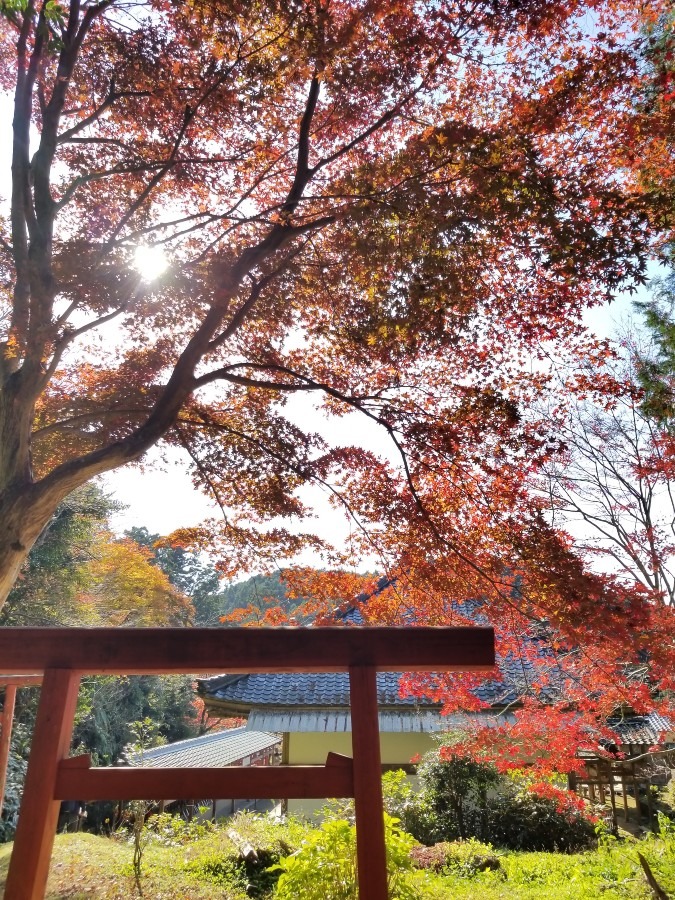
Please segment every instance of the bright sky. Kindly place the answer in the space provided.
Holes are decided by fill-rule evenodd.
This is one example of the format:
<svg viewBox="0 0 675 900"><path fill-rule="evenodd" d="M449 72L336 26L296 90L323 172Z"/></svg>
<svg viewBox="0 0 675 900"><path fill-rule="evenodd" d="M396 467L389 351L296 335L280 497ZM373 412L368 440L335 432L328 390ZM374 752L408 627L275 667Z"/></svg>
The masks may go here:
<svg viewBox="0 0 675 900"><path fill-rule="evenodd" d="M217 506L206 497L202 491L194 487L187 473L187 457L182 451L172 449L168 452L151 451L146 458L148 463L143 472L129 466L108 474L101 481L104 488L128 507L114 517L113 526L120 532L135 526L145 526L153 533L167 534L179 527L197 524L207 517L221 516ZM393 456L391 444L377 426L355 413L338 420L330 420L311 406L311 398L304 396L287 404L285 411L293 421L321 434L332 445L364 445L383 455ZM308 488L303 498L317 510L318 521L304 523L304 529L318 530L321 535L338 544L348 536L349 526L343 513L328 504L327 496L318 488ZM285 527L292 527L285 521Z"/></svg>
<svg viewBox="0 0 675 900"><path fill-rule="evenodd" d="M115 517L114 526L119 533L133 526L145 526L153 533L167 534L179 527L197 524L207 517L220 515L219 510L199 489L195 488L186 472L187 460L184 454L177 450L172 450L161 459L158 451L149 452L144 471L129 467L111 473L102 480L104 487L128 508ZM287 407L295 421L323 434L331 444L360 444L371 448L381 454L391 455L391 447L381 430L356 413L341 420L330 421L309 407L310 399L302 396L298 402ZM611 336L630 313L632 298L623 296L609 306L588 311L585 317L588 326L600 336ZM332 508L319 490L312 490L308 495L319 514L319 533L333 540L348 533L348 526L342 513Z"/></svg>

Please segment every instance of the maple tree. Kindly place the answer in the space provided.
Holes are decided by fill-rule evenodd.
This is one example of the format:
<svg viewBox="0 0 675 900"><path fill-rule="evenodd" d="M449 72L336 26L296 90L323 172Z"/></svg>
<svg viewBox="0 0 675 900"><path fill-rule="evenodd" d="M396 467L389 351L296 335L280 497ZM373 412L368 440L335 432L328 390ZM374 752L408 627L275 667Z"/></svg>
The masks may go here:
<svg viewBox="0 0 675 900"><path fill-rule="evenodd" d="M517 429L518 388L508 388L512 358L544 340L572 340L581 308L642 271L646 230L640 199L616 180L616 146L631 114L630 95L636 73L634 11L625 3L480 2L467 9L463 4L300 2L290 4L75 2L67 5L4 0L3 87L15 91L11 211L2 242L7 305L0 400L0 569L4 594L60 499L87 479L139 458L160 439L188 449L198 482L214 490L230 518L224 534L232 545L290 554L311 540L280 526L260 535L250 524L304 513L296 491L305 481L335 482L334 470L370 469L370 458L344 449L322 450L321 440L284 416L284 402L291 394L320 392L335 415L356 409L380 422L411 457L430 442L445 459L453 455L456 425L465 419L486 430L487 455ZM141 243L168 248L172 268L151 286L132 270L134 249ZM592 41L583 17L592 10L597 21ZM374 462L371 495L385 471Z"/></svg>
<svg viewBox="0 0 675 900"><path fill-rule="evenodd" d="M573 656L590 705L589 670L600 671L606 709L626 701L620 661L643 649L648 634L663 633L663 654L670 648L667 618L654 621L636 586L587 570L568 535L551 527L530 484L550 453L550 428L532 412L551 384L547 360L562 355L600 365L606 349L582 330L582 310L641 280L663 207L636 166L638 142L659 143L655 121L635 101L653 77L644 67L647 20L657 22L666 4L653 0L639 8L627 0L479 0L472 4L338 0L149 2L2 0L2 87L14 94L11 209L0 235L4 329L0 358L0 596L6 596L30 548L65 495L99 474L138 460L159 441L182 449L191 460L195 482L217 498L223 520L175 535L175 542L213 550L224 574L295 556L303 547L325 552L334 566L368 555L395 585L374 598L370 615L395 623L415 609L428 623L463 621L462 606L483 598L506 652L522 652L523 630L545 620L562 657ZM353 522L348 549L332 548L312 530L307 484L320 485ZM306 409L316 396L325 415L344 419L345 444L330 445L307 422ZM394 456L379 456L348 437L358 414L381 427ZM139 245L165 249L170 266L150 283L133 266Z"/></svg>

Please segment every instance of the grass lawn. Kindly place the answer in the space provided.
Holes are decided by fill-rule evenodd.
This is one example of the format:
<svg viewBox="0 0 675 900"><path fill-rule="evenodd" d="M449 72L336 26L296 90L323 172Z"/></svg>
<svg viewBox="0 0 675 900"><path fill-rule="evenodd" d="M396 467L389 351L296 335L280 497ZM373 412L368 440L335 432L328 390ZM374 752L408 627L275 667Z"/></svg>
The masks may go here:
<svg viewBox="0 0 675 900"><path fill-rule="evenodd" d="M84 900L88 898L104 900L128 900L138 895L131 868L132 849L128 844L107 838L84 833L57 836L51 866L46 897L50 900ZM239 899L240 893L228 891L213 884L201 884L185 871L184 859L189 857L190 848L153 847L149 847L146 852L145 876L142 881L144 897L154 900L167 900L177 898L194 898L198 900L213 898ZM11 845L1 845L0 850L0 889L4 887Z"/></svg>
<svg viewBox="0 0 675 900"><path fill-rule="evenodd" d="M570 855L546 853L500 853L501 870L472 874L419 872L420 900L548 900L648 900L652 896L637 860L638 848L645 854L663 888L675 897L675 838L610 843L596 851ZM238 834L257 848L261 856L261 867L253 878L254 894L247 893L248 875L232 866L239 850L226 834L231 825L204 835L152 843L146 848L144 860L143 896L152 900L244 900L248 897L272 898L271 878L264 871L267 856L287 852L298 846L307 830L298 824L279 826L249 815L235 821ZM46 896L51 900L85 900L129 900L137 895L131 867L132 847L123 840L83 834L57 836ZM0 845L0 890L4 885L12 845Z"/></svg>
<svg viewBox="0 0 675 900"><path fill-rule="evenodd" d="M649 900L653 897L638 861L637 850L642 849L661 885L670 892L675 888L675 857L662 842L654 841L642 846L631 843L620 843L594 851L568 855L549 853L507 853L500 857L502 871L479 873L467 878L461 875L432 876L427 883L427 895L429 899L484 900Z"/></svg>

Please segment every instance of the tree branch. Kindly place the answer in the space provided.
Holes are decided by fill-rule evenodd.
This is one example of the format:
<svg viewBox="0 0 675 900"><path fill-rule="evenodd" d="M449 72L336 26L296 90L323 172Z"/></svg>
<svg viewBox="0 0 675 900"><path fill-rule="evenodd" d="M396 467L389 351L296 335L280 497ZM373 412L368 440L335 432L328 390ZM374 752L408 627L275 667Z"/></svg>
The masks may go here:
<svg viewBox="0 0 675 900"><path fill-rule="evenodd" d="M313 173L309 166L309 143L312 121L317 106L320 90L320 81L316 73L311 82L304 113L301 122L300 127L295 178L282 209L282 213L289 217L293 214Z"/></svg>
<svg viewBox="0 0 675 900"><path fill-rule="evenodd" d="M151 96L151 91L115 91L115 78L113 77L110 83L109 91L100 107L75 125L60 134L57 139L57 144L73 142L77 140L75 136L88 127L96 122L105 111L117 100L132 96ZM80 140L90 142L97 139L100 142L115 143L124 146L123 142L112 139L98 139L85 138Z"/></svg>
<svg viewBox="0 0 675 900"><path fill-rule="evenodd" d="M185 135L186 131L196 112L187 104L184 110L182 122L175 139L169 157L141 192L122 217L109 236L105 246L110 247L117 236L134 214L143 204L154 188L162 179L174 164L181 143Z"/></svg>

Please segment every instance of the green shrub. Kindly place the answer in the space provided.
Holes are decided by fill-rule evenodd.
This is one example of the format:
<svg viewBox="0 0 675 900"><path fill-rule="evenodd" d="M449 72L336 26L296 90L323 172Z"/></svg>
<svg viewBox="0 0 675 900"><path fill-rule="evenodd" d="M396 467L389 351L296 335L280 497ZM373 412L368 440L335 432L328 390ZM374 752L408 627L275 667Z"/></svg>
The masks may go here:
<svg viewBox="0 0 675 900"><path fill-rule="evenodd" d="M279 866L283 873L279 880L274 897L279 900L357 900L358 895L356 871L356 827L345 820L327 820L321 827L310 834L298 852L281 860ZM415 843L414 839L398 829L396 820L385 814L385 827L388 874L388 888L390 900L419 900L422 896L415 879L410 852Z"/></svg>
<svg viewBox="0 0 675 900"><path fill-rule="evenodd" d="M450 755L443 758L438 749L426 755L418 769L422 789L416 796L411 788L409 793L397 783L393 795L397 813L407 831L423 844L430 845L474 838L505 849L571 852L593 846L596 840L596 824L586 811L582 801L574 795L547 782L533 784L524 776L501 776L493 766L465 757Z"/></svg>
<svg viewBox="0 0 675 900"><path fill-rule="evenodd" d="M428 807L433 821L432 832L441 840L465 839L472 837L488 839L486 814L489 791L494 789L500 784L500 776L492 765L476 761L471 758L453 755L448 758L442 758L437 750L425 755L417 771L423 786L422 807Z"/></svg>
<svg viewBox="0 0 675 900"><path fill-rule="evenodd" d="M243 891L247 890L245 874L241 868L239 858L231 855L224 855L215 851L201 856L188 862L185 866L185 871L199 881L220 886L235 887Z"/></svg>
<svg viewBox="0 0 675 900"><path fill-rule="evenodd" d="M401 830L413 835L421 843L431 845L438 839L438 827L433 810L428 802L426 794L415 789L404 770L399 769L384 773L382 777L383 804L384 810L391 817L399 820ZM332 799L327 801L322 810L323 817L327 819L336 819L347 820L353 824L355 820L354 799Z"/></svg>
<svg viewBox="0 0 675 900"><path fill-rule="evenodd" d="M185 867L185 871L197 880L211 884L237 889L248 897L259 898L269 897L280 875L278 864L281 858L278 852L268 849L257 849L255 858L242 858L237 852L227 853L210 852L188 862Z"/></svg>
<svg viewBox="0 0 675 900"><path fill-rule="evenodd" d="M168 822L166 829L159 823L158 830L168 837L160 842L170 846L183 843L198 847L200 851L185 864L185 871L197 881L228 887L238 896L269 898L281 873L278 864L282 857L289 855L298 847L307 833L307 826L292 818L282 825L266 816L250 813L240 813L224 823L195 822L179 824ZM256 853L243 859L241 851L248 843ZM174 831L178 835L174 843Z"/></svg>
<svg viewBox="0 0 675 900"><path fill-rule="evenodd" d="M213 833L216 827L210 819L200 819L196 817L186 821L181 816L165 812L148 817L146 826L152 841L163 845L177 847L194 841Z"/></svg>
<svg viewBox="0 0 675 900"><path fill-rule="evenodd" d="M403 769L384 773L382 780L384 809L391 816L399 820L401 829L414 837L423 844L432 846L438 838L439 828L433 807L430 803L427 792L416 791Z"/></svg>
<svg viewBox="0 0 675 900"><path fill-rule="evenodd" d="M566 798L564 792L551 793L546 796L523 787L511 793L506 792L492 799L487 810L488 830L491 842L500 847L516 850L560 852L567 853L589 848L595 845L597 839L595 822L580 809L573 797Z"/></svg>
<svg viewBox="0 0 675 900"><path fill-rule="evenodd" d="M473 875L479 872L500 870L501 866L500 861L493 847L489 844L485 844L475 839L470 839L466 841L442 842L430 847L418 846L413 848L410 855L415 866L422 869L430 869L437 872L444 871L462 875Z"/></svg>

